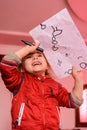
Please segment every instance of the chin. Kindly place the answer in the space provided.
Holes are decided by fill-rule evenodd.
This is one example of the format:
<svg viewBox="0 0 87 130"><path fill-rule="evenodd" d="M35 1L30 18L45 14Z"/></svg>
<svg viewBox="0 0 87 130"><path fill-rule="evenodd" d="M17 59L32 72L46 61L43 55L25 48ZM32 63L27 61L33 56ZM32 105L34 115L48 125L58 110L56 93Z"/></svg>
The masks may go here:
<svg viewBox="0 0 87 130"><path fill-rule="evenodd" d="M33 71L33 74L36 75L42 75L43 73L43 71L39 70L35 71Z"/></svg>

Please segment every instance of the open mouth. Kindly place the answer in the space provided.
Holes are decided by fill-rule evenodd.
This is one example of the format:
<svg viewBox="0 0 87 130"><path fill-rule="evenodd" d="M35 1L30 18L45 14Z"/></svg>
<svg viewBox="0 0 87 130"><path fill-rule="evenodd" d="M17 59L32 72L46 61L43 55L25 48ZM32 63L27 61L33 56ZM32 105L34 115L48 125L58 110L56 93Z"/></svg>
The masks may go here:
<svg viewBox="0 0 87 130"><path fill-rule="evenodd" d="M34 66L40 65L42 64L38 61L34 62L33 61L32 66Z"/></svg>

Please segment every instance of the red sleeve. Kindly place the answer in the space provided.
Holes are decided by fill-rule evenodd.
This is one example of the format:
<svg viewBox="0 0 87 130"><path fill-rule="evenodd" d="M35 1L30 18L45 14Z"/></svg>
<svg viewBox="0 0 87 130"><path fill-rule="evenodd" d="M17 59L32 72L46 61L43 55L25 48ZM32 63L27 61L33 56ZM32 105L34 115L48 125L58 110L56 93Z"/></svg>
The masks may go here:
<svg viewBox="0 0 87 130"><path fill-rule="evenodd" d="M58 84L58 98L59 106L61 106L69 108L76 108L77 107L74 102L72 98L71 93L68 92L66 88L62 87L62 85L60 84Z"/></svg>
<svg viewBox="0 0 87 130"><path fill-rule="evenodd" d="M2 80L4 81L4 83L8 89L12 92L14 92L14 90L18 87L19 87L21 81L22 73L17 70L17 65L18 67L17 63L10 61L5 60L3 59L0 64L0 68Z"/></svg>

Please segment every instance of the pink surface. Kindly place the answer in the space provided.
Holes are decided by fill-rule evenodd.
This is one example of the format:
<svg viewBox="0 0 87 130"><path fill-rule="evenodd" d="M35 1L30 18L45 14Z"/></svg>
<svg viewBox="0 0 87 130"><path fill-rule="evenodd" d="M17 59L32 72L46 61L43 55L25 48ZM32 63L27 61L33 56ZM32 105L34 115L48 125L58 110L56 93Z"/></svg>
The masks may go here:
<svg viewBox="0 0 87 130"><path fill-rule="evenodd" d="M67 8L75 23L86 42L87 42L87 22L82 21L82 20L77 17L78 15L72 12L71 7L67 5L67 0L0 0L0 54L4 54L14 50L15 49L20 46L15 46L21 44L19 41L23 38L24 38L28 40L32 39L28 36L29 29L30 30L40 23L41 22L45 20L49 17L53 15L59 11L64 8ZM5 87L1 79L0 80L0 130L11 130L11 119L10 114L11 98L12 98L9 92ZM62 129L67 129L65 130L72 129L75 127L75 118L74 111L68 110L68 111L64 108L61 113L62 125ZM73 88L72 79L73 78L65 78L62 82L66 87L67 85L69 90L70 88L70 91L72 86ZM76 1L81 3L82 8L87 10L86 7L87 3L85 4L84 5L84 1L86 2L87 0L71 0L73 3L73 1L76 2ZM84 82L87 83L87 72L86 70L84 78ZM80 8L78 4L75 5L78 7L81 14L83 14L83 10L81 9ZM69 120L67 122L66 118L67 116ZM86 10L84 15L86 15Z"/></svg>
<svg viewBox="0 0 87 130"><path fill-rule="evenodd" d="M83 20L87 22L87 0L67 0L67 1L69 4L71 8L76 15Z"/></svg>

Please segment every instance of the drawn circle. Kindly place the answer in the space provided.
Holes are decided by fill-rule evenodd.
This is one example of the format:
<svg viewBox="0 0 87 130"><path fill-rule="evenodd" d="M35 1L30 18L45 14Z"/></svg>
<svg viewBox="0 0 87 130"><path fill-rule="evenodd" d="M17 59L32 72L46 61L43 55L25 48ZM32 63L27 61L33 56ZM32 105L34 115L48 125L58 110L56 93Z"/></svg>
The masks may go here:
<svg viewBox="0 0 87 130"><path fill-rule="evenodd" d="M42 24L40 24L42 30L44 30L46 27L46 25Z"/></svg>
<svg viewBox="0 0 87 130"><path fill-rule="evenodd" d="M55 51L59 50L58 49L58 46L57 48L54 44L54 46L52 46L52 50Z"/></svg>
<svg viewBox="0 0 87 130"><path fill-rule="evenodd" d="M52 38L52 44L57 44L58 42Z"/></svg>
<svg viewBox="0 0 87 130"><path fill-rule="evenodd" d="M70 74L72 73L72 69L67 69L69 70L64 73L67 74L65 73Z"/></svg>
<svg viewBox="0 0 87 130"><path fill-rule="evenodd" d="M87 65L87 63L83 62L82 63L81 61L80 66L82 69L86 69Z"/></svg>

